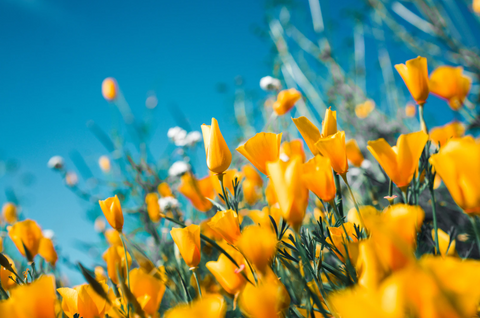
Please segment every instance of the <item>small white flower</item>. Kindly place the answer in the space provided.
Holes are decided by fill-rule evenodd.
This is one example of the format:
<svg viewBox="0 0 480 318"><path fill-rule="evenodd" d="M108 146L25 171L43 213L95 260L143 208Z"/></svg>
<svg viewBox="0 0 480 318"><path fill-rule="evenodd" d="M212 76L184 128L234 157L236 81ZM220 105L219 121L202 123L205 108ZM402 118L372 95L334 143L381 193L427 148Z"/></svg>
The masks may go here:
<svg viewBox="0 0 480 318"><path fill-rule="evenodd" d="M361 166L364 169L369 169L371 167L371 163L370 161L365 159L362 163Z"/></svg>
<svg viewBox="0 0 480 318"><path fill-rule="evenodd" d="M357 176L361 174L361 170L359 168L353 167L348 170L350 171L348 171L351 176Z"/></svg>
<svg viewBox="0 0 480 318"><path fill-rule="evenodd" d="M196 143L200 141L202 136L200 132L196 131L193 131L188 133L185 139L186 143L186 145L190 146L194 146Z"/></svg>
<svg viewBox="0 0 480 318"><path fill-rule="evenodd" d="M64 165L64 161L63 157L59 156L54 156L50 158L47 164L48 167L52 169L56 169L58 170L63 169Z"/></svg>
<svg viewBox="0 0 480 318"><path fill-rule="evenodd" d="M167 133L168 138L169 138L174 141L181 140L185 139L187 132L183 129L180 127L176 126L169 129Z"/></svg>
<svg viewBox="0 0 480 318"><path fill-rule="evenodd" d="M53 230L49 229L46 229L45 231L44 229L42 233L45 238L51 239L53 238L55 234Z"/></svg>
<svg viewBox="0 0 480 318"><path fill-rule="evenodd" d="M173 197L167 197L163 198L160 198L158 201L160 208L163 211L170 209L177 208L179 204L177 199Z"/></svg>
<svg viewBox="0 0 480 318"><path fill-rule="evenodd" d="M176 161L176 162L172 164L172 165L169 169L168 174L169 172L169 176L178 176L183 174L188 171L189 171L190 167L190 165L183 161Z"/></svg>
<svg viewBox="0 0 480 318"><path fill-rule="evenodd" d="M279 155L279 159L283 161L284 162L288 162L290 158L289 157L289 156L284 153L282 153Z"/></svg>
<svg viewBox="0 0 480 318"><path fill-rule="evenodd" d="M270 76L266 76L266 77L261 78L260 82L260 86L263 90L268 91L277 90L281 89L281 84L280 80L277 79Z"/></svg>
<svg viewBox="0 0 480 318"><path fill-rule="evenodd" d="M65 181L67 184L67 185L72 187L76 185L77 185L78 181L78 177L76 173L74 172L67 172L65 176Z"/></svg>

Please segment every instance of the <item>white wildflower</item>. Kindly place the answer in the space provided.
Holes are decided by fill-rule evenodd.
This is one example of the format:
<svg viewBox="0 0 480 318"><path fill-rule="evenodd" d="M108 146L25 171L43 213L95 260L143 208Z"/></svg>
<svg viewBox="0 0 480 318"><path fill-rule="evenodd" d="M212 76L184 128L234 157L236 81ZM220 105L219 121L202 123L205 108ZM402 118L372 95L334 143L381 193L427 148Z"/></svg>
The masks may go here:
<svg viewBox="0 0 480 318"><path fill-rule="evenodd" d="M43 237L50 239L52 239L53 238L55 234L53 230L49 229L46 229L42 231Z"/></svg>
<svg viewBox="0 0 480 318"><path fill-rule="evenodd" d="M47 164L48 167L52 169L56 169L58 170L63 169L64 165L64 161L63 157L59 156L54 156L50 158Z"/></svg>
<svg viewBox="0 0 480 318"><path fill-rule="evenodd" d="M277 79L270 76L266 76L266 77L261 78L260 83L260 87L264 90L266 91L279 90L281 89L281 84L280 80Z"/></svg>
<svg viewBox="0 0 480 318"><path fill-rule="evenodd" d="M189 171L190 167L191 166L187 163L183 161L176 161L176 162L172 164L172 165L169 169L168 174L169 172L169 176L178 176L183 174L188 171Z"/></svg>
<svg viewBox="0 0 480 318"><path fill-rule="evenodd" d="M371 167L371 163L370 161L365 159L365 161L364 159L361 165L361 168L365 169L369 169Z"/></svg>
<svg viewBox="0 0 480 318"><path fill-rule="evenodd" d="M177 208L179 204L177 199L173 197L163 197L165 198L160 198L158 201L160 208L163 211L170 209Z"/></svg>
<svg viewBox="0 0 480 318"><path fill-rule="evenodd" d="M185 139L186 143L186 145L190 146L194 146L196 143L200 141L202 136L200 132L196 131L193 131L188 133Z"/></svg>

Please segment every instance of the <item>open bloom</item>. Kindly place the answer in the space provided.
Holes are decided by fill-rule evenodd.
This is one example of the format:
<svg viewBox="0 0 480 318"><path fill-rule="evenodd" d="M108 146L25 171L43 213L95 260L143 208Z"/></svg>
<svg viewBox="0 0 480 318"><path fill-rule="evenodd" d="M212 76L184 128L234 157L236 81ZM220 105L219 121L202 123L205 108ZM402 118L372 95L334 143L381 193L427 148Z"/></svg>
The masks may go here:
<svg viewBox="0 0 480 318"><path fill-rule="evenodd" d="M4 317L27 318L55 318L55 304L56 300L55 287L55 279L53 275L43 275L32 283L21 285L10 290L10 297L8 301L12 301L14 309L15 315L7 316L1 316Z"/></svg>
<svg viewBox="0 0 480 318"><path fill-rule="evenodd" d="M112 101L117 97L118 93L118 88L117 83L115 79L111 77L110 77L103 79L102 86L102 94L104 98L108 101Z"/></svg>
<svg viewBox="0 0 480 318"><path fill-rule="evenodd" d="M296 126L306 143L313 155L319 154L319 150L315 147L315 143L321 138L321 134L318 128L309 120L303 116L298 118L292 118L292 120Z"/></svg>
<svg viewBox="0 0 480 318"><path fill-rule="evenodd" d="M428 97L429 93L429 85L428 74L427 59L423 57L418 56L417 58L409 60L404 64L398 64L394 66L404 81L411 94L413 98L419 105L423 105L426 101Z"/></svg>
<svg viewBox="0 0 480 318"><path fill-rule="evenodd" d="M42 231L38 224L34 221L28 219L23 221L15 223L9 230L8 233L11 239L14 243L17 248L24 257L27 257L24 247L25 246L33 259L38 253L40 245L40 242L43 236Z"/></svg>
<svg viewBox="0 0 480 318"><path fill-rule="evenodd" d="M12 273L4 267L0 265L0 283L2 287L6 290L8 290L13 287L17 286L17 283L10 279L9 276L12 276ZM4 254L3 254L13 269L16 272L16 268L15 264L12 259L8 256Z"/></svg>
<svg viewBox="0 0 480 318"><path fill-rule="evenodd" d="M225 240L231 244L235 244L240 237L240 233L239 220L236 212L232 210L228 210L222 211L217 212L215 216L214 216L209 223L210 228L222 236Z"/></svg>
<svg viewBox="0 0 480 318"><path fill-rule="evenodd" d="M430 78L430 92L448 101L449 105L453 110L457 110L461 108L465 99L469 92L471 85L471 79L463 74L463 67L440 66L431 73Z"/></svg>
<svg viewBox="0 0 480 318"><path fill-rule="evenodd" d="M107 269L108 275L111 280L114 284L119 284L120 280L117 274L119 273L124 279L127 273L127 269L125 265L125 251L123 246L114 245L108 248L106 252L103 254L103 258L107 265ZM129 253L127 251L127 261L130 267L132 261Z"/></svg>
<svg viewBox="0 0 480 318"><path fill-rule="evenodd" d="M303 145L303 141L300 139L296 139L291 141L286 141L281 144L280 151L280 156L281 160L290 158L296 155L300 156L302 160L302 162L305 162L306 158L306 157Z"/></svg>
<svg viewBox="0 0 480 318"><path fill-rule="evenodd" d="M272 260L277 250L277 236L268 228L257 226L248 226L243 231L238 244L239 247L246 259L250 260L259 271L264 272Z"/></svg>
<svg viewBox="0 0 480 318"><path fill-rule="evenodd" d="M197 267L200 262L201 258L200 247L200 226L193 224L183 228L173 228L170 232L172 238L177 246L180 253L186 264L190 267Z"/></svg>
<svg viewBox="0 0 480 318"><path fill-rule="evenodd" d="M2 208L2 214L3 218L7 223L11 224L15 223L18 219L17 208L15 204L11 202L8 202L4 204Z"/></svg>
<svg viewBox="0 0 480 318"><path fill-rule="evenodd" d="M217 261L210 261L205 264L207 268L215 277L218 282L227 293L234 295L241 291L245 285L246 281L242 274L237 271L237 268L233 262L224 254L220 254L220 255Z"/></svg>
<svg viewBox="0 0 480 318"><path fill-rule="evenodd" d="M321 138L315 144L320 153L330 159L332 167L339 175L345 174L348 170L348 165L346 152L345 135L345 131L339 131L334 134L327 137Z"/></svg>
<svg viewBox="0 0 480 318"><path fill-rule="evenodd" d="M376 159L393 182L400 188L406 187L409 185L418 166L418 162L429 136L422 131L400 135L397 141L397 145L392 147L382 138L375 141L369 141L367 147L368 149Z"/></svg>
<svg viewBox="0 0 480 318"><path fill-rule="evenodd" d="M308 202L308 191L303 182L302 175L303 169L301 159L298 155L285 162L279 160L267 163L267 171L273 186L274 191L282 212L283 217L290 225L296 229L298 229L302 224Z"/></svg>
<svg viewBox="0 0 480 318"><path fill-rule="evenodd" d="M430 138L435 145L442 147L446 144L449 139L461 137L465 134L465 127L462 123L457 121L453 121L442 126L434 128L430 130Z"/></svg>
<svg viewBox="0 0 480 318"><path fill-rule="evenodd" d="M476 141L471 137L467 136L459 139L453 139L447 142L445 146L441 147L439 153L435 154L430 157L430 162L445 184L456 203L468 214L480 214L480 143Z"/></svg>
<svg viewBox="0 0 480 318"><path fill-rule="evenodd" d="M58 259L58 256L53 243L51 239L49 238L43 237L40 241L40 243L38 253L49 263L54 267Z"/></svg>
<svg viewBox="0 0 480 318"><path fill-rule="evenodd" d="M224 139L219 127L216 119L212 117L211 125L206 125L204 123L201 127L202 130L205 148L207 165L210 171L219 174L224 172L229 167L232 160L232 156L230 151Z"/></svg>
<svg viewBox="0 0 480 318"><path fill-rule="evenodd" d="M83 284L72 288L58 288L57 291L62 297L62 309L67 317L73 318L75 314L79 314L80 316L85 318L90 317L103 317L108 310L109 306L105 299L97 294L91 286L87 284ZM104 283L100 283L106 292L109 287Z"/></svg>
<svg viewBox="0 0 480 318"><path fill-rule="evenodd" d="M166 289L165 285L158 279L146 272L140 268L135 268L130 271L130 281L131 283L130 288L132 293L135 297L141 306L144 312L149 315L154 316L157 312L163 297L164 293Z"/></svg>
<svg viewBox="0 0 480 318"><path fill-rule="evenodd" d="M181 183L178 188L178 191L186 197L192 204L196 209L202 212L206 212L212 208L212 204L207 198L213 199L215 197L215 193L213 185L211 176L207 176L199 180L198 180L190 173L185 173L181 178Z"/></svg>
<svg viewBox="0 0 480 318"><path fill-rule="evenodd" d="M114 197L110 197L103 201L99 200L99 204L107 220L112 227L118 231L121 232L123 228L124 220L123 214L120 202L117 195Z"/></svg>
<svg viewBox="0 0 480 318"><path fill-rule="evenodd" d="M238 147L236 150L244 156L248 160L261 172L266 175L268 175L266 169L266 163L270 161L276 161L279 157L282 134L278 134L261 132L256 134L256 135L248 140L243 145Z"/></svg>
<svg viewBox="0 0 480 318"><path fill-rule="evenodd" d="M224 318L227 310L227 305L225 301L221 295L215 294L210 294L208 295L204 295L202 298L192 302L191 304L185 304L179 305L171 309L166 312L164 318L174 318L197 317L220 318Z"/></svg>
<svg viewBox="0 0 480 318"><path fill-rule="evenodd" d="M293 88L290 89L284 90L283 90L278 94L277 99L274 103L273 106L273 110L274 110L276 114L280 116L285 114L293 108L295 104L302 96L300 92Z"/></svg>
<svg viewBox="0 0 480 318"><path fill-rule="evenodd" d="M333 176L331 165L329 159L320 155L316 155L315 157L311 159L303 165L303 176L302 176L305 186L317 196L326 202L332 201L335 197L336 189Z"/></svg>
<svg viewBox="0 0 480 318"><path fill-rule="evenodd" d="M147 205L147 212L149 217L152 222L156 223L161 219L160 215L161 211L159 203L159 198L157 194L155 193L148 193L145 198L145 202Z"/></svg>
<svg viewBox="0 0 480 318"><path fill-rule="evenodd" d="M355 108L355 113L358 118L363 119L367 117L375 108L375 102L372 100L368 100L361 104L358 104Z"/></svg>
<svg viewBox="0 0 480 318"><path fill-rule="evenodd" d="M353 165L360 168L364 160L364 157L355 139L352 139L347 142L346 143L346 153L348 161L350 161Z"/></svg>

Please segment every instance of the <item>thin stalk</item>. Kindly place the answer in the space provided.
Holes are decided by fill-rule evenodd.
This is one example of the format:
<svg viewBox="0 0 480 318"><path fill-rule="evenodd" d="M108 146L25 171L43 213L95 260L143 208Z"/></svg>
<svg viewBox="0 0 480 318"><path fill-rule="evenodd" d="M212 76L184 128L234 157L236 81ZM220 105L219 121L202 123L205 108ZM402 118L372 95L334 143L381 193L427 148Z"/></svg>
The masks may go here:
<svg viewBox="0 0 480 318"><path fill-rule="evenodd" d="M124 247L125 263L127 275L127 285L130 290L130 286L129 269L127 253L127 250L125 242L125 234L122 233L120 236L122 241L123 249Z"/></svg>
<svg viewBox="0 0 480 318"><path fill-rule="evenodd" d="M428 134L428 129L426 123L424 119L424 115L423 108L424 104L418 104L419 110L419 119L422 132L423 131Z"/></svg>
<svg viewBox="0 0 480 318"><path fill-rule="evenodd" d="M231 208L229 202L226 191L225 190L223 179L224 173L219 173L221 174L217 174L218 179L219 179L222 190L223 195L225 203L227 207L227 209L229 209Z"/></svg>
<svg viewBox="0 0 480 318"><path fill-rule="evenodd" d="M433 222L435 234L435 241L436 251L439 255L441 253L440 250L439 245L438 232L438 228L436 210L436 205L435 198L434 189L429 187L430 188L431 198L432 212L433 218Z"/></svg>
<svg viewBox="0 0 480 318"><path fill-rule="evenodd" d="M478 231L478 223L476 217L473 215L471 218L472 222L472 226L473 226L476 239L477 246L480 253L480 233Z"/></svg>
<svg viewBox="0 0 480 318"><path fill-rule="evenodd" d="M346 173L341 175L348 189L353 201L362 227L365 228L362 216L361 215L360 210L354 195L349 184L347 180Z"/></svg>
<svg viewBox="0 0 480 318"><path fill-rule="evenodd" d="M192 270L194 278L195 278L197 286L199 298L202 298L202 294L198 278L196 272L196 268Z"/></svg>
<svg viewBox="0 0 480 318"><path fill-rule="evenodd" d="M342 194L340 181L339 176L334 170L333 172L336 190L336 197L338 198L339 206L339 212L342 217L344 215L343 210Z"/></svg>
<svg viewBox="0 0 480 318"><path fill-rule="evenodd" d="M244 258L247 263L254 278L256 284L258 284L258 281L256 273L254 270L254 269L250 262L240 249L239 250L236 246L230 245L239 252Z"/></svg>

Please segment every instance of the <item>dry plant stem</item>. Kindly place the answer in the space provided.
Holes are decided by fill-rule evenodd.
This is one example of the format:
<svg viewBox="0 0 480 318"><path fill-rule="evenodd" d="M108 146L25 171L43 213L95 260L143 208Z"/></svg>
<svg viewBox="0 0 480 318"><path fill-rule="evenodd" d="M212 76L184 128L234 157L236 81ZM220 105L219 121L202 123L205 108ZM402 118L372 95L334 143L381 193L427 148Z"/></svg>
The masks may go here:
<svg viewBox="0 0 480 318"><path fill-rule="evenodd" d="M357 202L349 184L347 180L346 173L345 173L341 175L348 189L353 201L362 227L365 228L363 218L361 215Z"/></svg>
<svg viewBox="0 0 480 318"><path fill-rule="evenodd" d="M218 179L219 179L222 190L222 191L224 198L224 199L227 209L230 209L230 205L226 193L223 180L224 173L219 173L221 174L217 174Z"/></svg>
<svg viewBox="0 0 480 318"><path fill-rule="evenodd" d="M425 122L424 118L424 114L423 109L424 104L418 104L419 110L419 119L422 132L423 130L427 135L428 133L428 129Z"/></svg>
<svg viewBox="0 0 480 318"><path fill-rule="evenodd" d="M193 270L192 268L193 275L196 281L198 292L199 297L200 299L202 298L202 294L198 278L196 273L196 269L198 268L194 268Z"/></svg>
<svg viewBox="0 0 480 318"><path fill-rule="evenodd" d="M475 215L472 215L471 218L472 224L474 231L476 239L477 247L480 253L480 233L478 231L478 222Z"/></svg>
<svg viewBox="0 0 480 318"><path fill-rule="evenodd" d="M439 246L438 232L438 228L436 210L436 205L435 198L434 189L429 187L430 188L431 198L432 212L434 229L435 233L435 240L436 252L437 254L441 254ZM478 235L476 235L477 237L477 241L478 239Z"/></svg>

